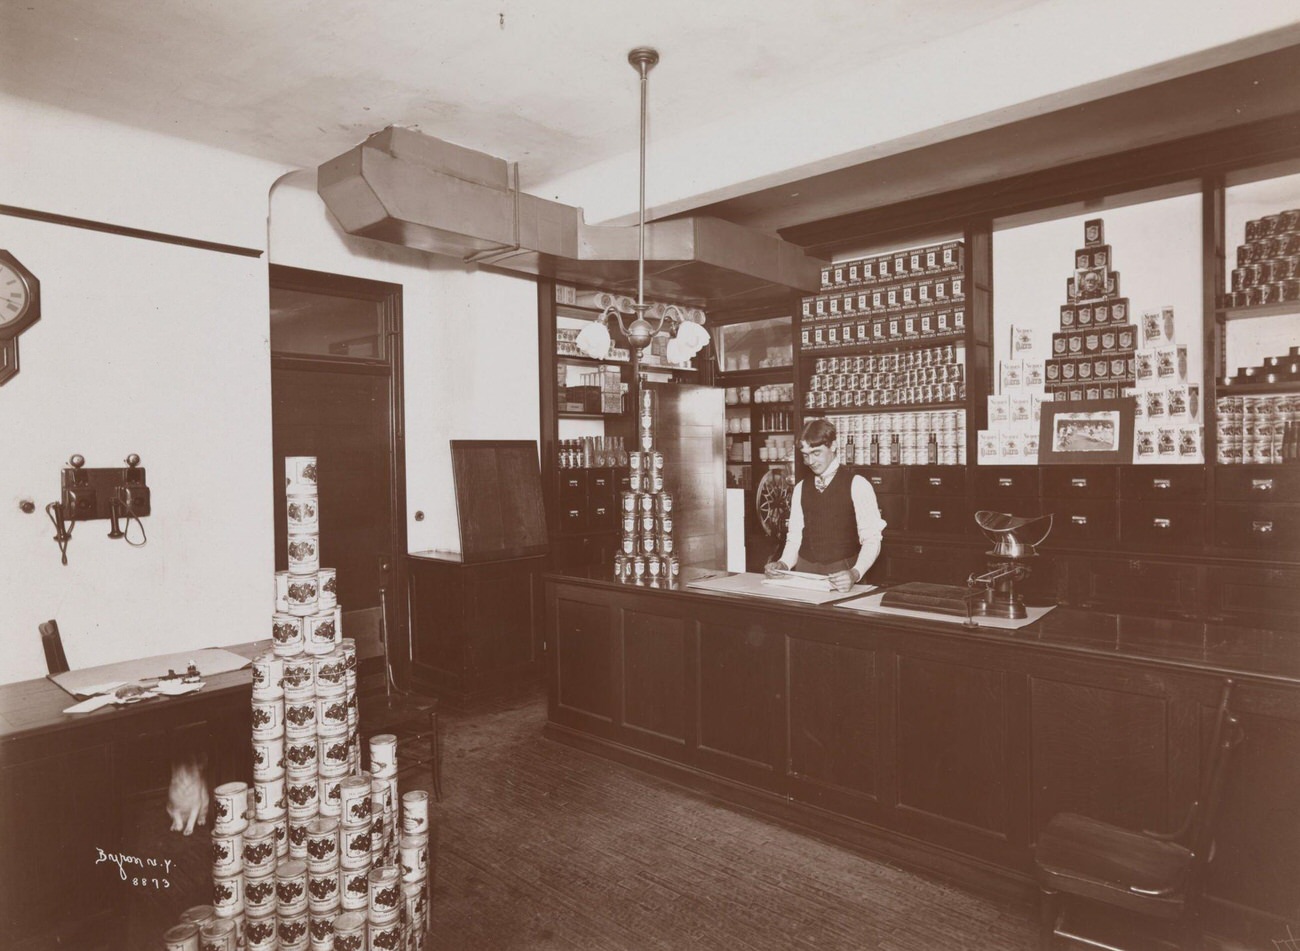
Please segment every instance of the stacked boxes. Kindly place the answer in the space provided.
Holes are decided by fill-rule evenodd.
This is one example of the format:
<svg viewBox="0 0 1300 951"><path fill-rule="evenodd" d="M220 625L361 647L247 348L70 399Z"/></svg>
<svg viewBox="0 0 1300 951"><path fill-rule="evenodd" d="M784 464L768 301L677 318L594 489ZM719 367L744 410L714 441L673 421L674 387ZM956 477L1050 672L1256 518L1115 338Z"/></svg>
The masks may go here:
<svg viewBox="0 0 1300 951"><path fill-rule="evenodd" d="M1136 378L1135 439L1134 462L1167 462L1200 463L1203 459L1199 383L1189 381L1187 346L1177 342L1174 308L1165 307L1158 311L1143 312L1140 322L1140 346L1135 355Z"/></svg>
<svg viewBox="0 0 1300 951"><path fill-rule="evenodd" d="M1012 327L1008 359L999 362L995 393L987 398L987 427L977 433L977 452L980 464L1037 464L1042 403L1053 399L1053 394L1047 392L1045 364L1037 347L1038 338L1033 327L1018 325Z"/></svg>
<svg viewBox="0 0 1300 951"><path fill-rule="evenodd" d="M276 592L302 613L276 612L272 649L254 658L252 669L252 787L239 781L216 788L213 832L213 905L189 909L182 924L198 924L201 947L233 951L360 951L365 948L422 948L424 931L412 931L402 914L401 887L375 889L373 873L380 868L382 882L400 882L395 809L397 794L396 737L385 733L370 739L371 774L360 771L355 642L340 637L334 571L309 564L319 543L315 493L301 491L316 482L315 459L291 456L286 462L290 517L290 571ZM320 623L302 627L282 620L287 617ZM427 868L427 797L423 820L426 831L423 867Z"/></svg>
<svg viewBox="0 0 1300 951"><path fill-rule="evenodd" d="M1292 464L1300 460L1300 393L1273 395L1223 396L1216 400L1216 453L1219 464Z"/></svg>
<svg viewBox="0 0 1300 951"><path fill-rule="evenodd" d="M841 459L851 465L965 465L965 412L956 410L924 412L857 414L837 417L835 421L837 432L837 451Z"/></svg>
<svg viewBox="0 0 1300 951"><path fill-rule="evenodd" d="M629 453L629 490L622 493L620 500L620 520L622 528L619 552L615 556L613 570L615 579L623 582L663 587L675 586L680 574L680 562L675 549L673 495L665 490L664 455L655 448L654 424L655 418L655 393L642 389L638 398L638 448Z"/></svg>
<svg viewBox="0 0 1300 951"><path fill-rule="evenodd" d="M1231 290L1226 293L1221 305L1232 308L1267 305L1274 303L1300 301L1300 209L1292 209L1247 222L1245 226L1245 243L1237 248L1237 267L1231 272Z"/></svg>
<svg viewBox="0 0 1300 951"><path fill-rule="evenodd" d="M851 409L920 406L963 401L965 397L964 347L951 342L931 347L848 356L828 356L816 358L805 396L805 407L809 409Z"/></svg>

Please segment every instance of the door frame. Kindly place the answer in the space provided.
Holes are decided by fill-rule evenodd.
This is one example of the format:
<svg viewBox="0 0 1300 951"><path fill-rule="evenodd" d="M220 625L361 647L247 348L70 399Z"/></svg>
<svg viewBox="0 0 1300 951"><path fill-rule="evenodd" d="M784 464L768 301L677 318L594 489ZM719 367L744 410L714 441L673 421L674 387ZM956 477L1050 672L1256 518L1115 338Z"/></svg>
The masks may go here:
<svg viewBox="0 0 1300 951"><path fill-rule="evenodd" d="M269 269L268 297L270 289L295 290L376 302L379 306L382 324L379 359L332 357L327 355L295 356L271 354L271 369L338 372L389 377L389 460L390 564L387 583L389 657L396 676L408 677L411 648L406 560L407 550L402 285L282 265L270 264Z"/></svg>

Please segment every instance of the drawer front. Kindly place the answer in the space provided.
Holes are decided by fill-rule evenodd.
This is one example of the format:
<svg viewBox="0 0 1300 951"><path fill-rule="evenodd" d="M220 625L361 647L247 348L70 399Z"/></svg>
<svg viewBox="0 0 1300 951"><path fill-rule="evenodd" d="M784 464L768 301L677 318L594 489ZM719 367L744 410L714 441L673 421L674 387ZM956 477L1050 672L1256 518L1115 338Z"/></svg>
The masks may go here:
<svg viewBox="0 0 1300 951"><path fill-rule="evenodd" d="M1218 503L1215 507L1215 544L1221 548L1244 549L1289 560L1300 559L1300 505Z"/></svg>
<svg viewBox="0 0 1300 951"><path fill-rule="evenodd" d="M1072 560L1067 569L1069 574L1068 591L1070 602L1073 606L1099 611L1181 617L1198 613L1198 569L1193 566L1169 564L1147 559L1103 560Z"/></svg>
<svg viewBox="0 0 1300 951"><path fill-rule="evenodd" d="M1292 466L1224 465L1215 468L1215 493L1217 499L1224 501L1276 502L1300 502L1300 467Z"/></svg>
<svg viewBox="0 0 1300 951"><path fill-rule="evenodd" d="M1205 513L1203 505L1189 502L1127 501L1121 503L1120 540L1125 547L1137 550L1181 551L1187 553L1195 552L1203 547L1205 539Z"/></svg>
<svg viewBox="0 0 1300 951"><path fill-rule="evenodd" d="M907 495L912 496L953 498L964 496L966 485L966 468L957 466L913 466L906 469Z"/></svg>
<svg viewBox="0 0 1300 951"><path fill-rule="evenodd" d="M897 532L904 530L906 523L907 506L905 496L898 494L877 493L876 498L881 515L887 524L887 530L891 529Z"/></svg>
<svg viewBox="0 0 1300 951"><path fill-rule="evenodd" d="M1042 472L1042 491L1044 496L1055 498L1114 498L1118 486L1115 467L1106 466L1046 466Z"/></svg>
<svg viewBox="0 0 1300 951"><path fill-rule="evenodd" d="M1165 500L1200 501L1206 498L1206 471L1204 466L1143 466L1124 467L1121 471L1121 497L1127 500Z"/></svg>
<svg viewBox="0 0 1300 951"><path fill-rule="evenodd" d="M905 470L900 466L895 467L883 466L855 467L855 474L862 475L872 486L876 493L903 494L905 490Z"/></svg>
<svg viewBox="0 0 1300 951"><path fill-rule="evenodd" d="M587 527L592 530L612 530L619 527L618 522L618 509L612 500L594 497L589 499L586 507L587 515Z"/></svg>
<svg viewBox="0 0 1300 951"><path fill-rule="evenodd" d="M585 501L579 500L578 501L562 502L560 509L560 525L559 529L562 534L570 534L582 532L587 528L586 506Z"/></svg>
<svg viewBox="0 0 1300 951"><path fill-rule="evenodd" d="M972 519L965 499L938 498L923 498L907 497L907 529L911 532L952 535L965 534Z"/></svg>
<svg viewBox="0 0 1300 951"><path fill-rule="evenodd" d="M589 470L587 491L590 499L604 501L614 499L616 492L616 476L614 470L604 469Z"/></svg>
<svg viewBox="0 0 1300 951"><path fill-rule="evenodd" d="M1300 615L1300 569L1217 566L1207 570L1207 583L1210 600L1209 608L1211 616L1235 623L1284 629L1295 624L1296 617Z"/></svg>
<svg viewBox="0 0 1300 951"><path fill-rule="evenodd" d="M562 497L585 497L588 479L588 471L583 469L568 469L559 471L559 492Z"/></svg>
<svg viewBox="0 0 1300 951"><path fill-rule="evenodd" d="M1115 502L1108 499L1058 499L1048 498L1043 500L1041 512L1053 514L1053 526L1045 542L1047 548L1096 547L1114 545L1118 539L1118 522Z"/></svg>
<svg viewBox="0 0 1300 951"><path fill-rule="evenodd" d="M975 469L975 479L976 493L979 498L989 500L1000 498L1036 498L1039 494L1039 469L1035 466L980 466Z"/></svg>

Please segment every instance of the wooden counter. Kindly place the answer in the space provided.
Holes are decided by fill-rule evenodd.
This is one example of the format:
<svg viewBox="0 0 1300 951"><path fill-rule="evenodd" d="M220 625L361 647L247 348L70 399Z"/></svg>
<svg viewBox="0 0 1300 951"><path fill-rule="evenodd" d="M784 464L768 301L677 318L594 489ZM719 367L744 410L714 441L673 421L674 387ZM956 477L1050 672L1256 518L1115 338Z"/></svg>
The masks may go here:
<svg viewBox="0 0 1300 951"><path fill-rule="evenodd" d="M550 682L548 736L619 760L872 853L1002 893L1030 895L1034 836L1057 811L1077 811L1134 828L1177 829L1194 796L1213 711L1224 678L1237 682L1231 705L1247 732L1229 778L1209 884L1211 929L1230 934L1278 935L1277 917L1295 918L1300 890L1300 852L1293 833L1300 802L1300 637L1286 632L1057 609L1033 625L1011 632L864 614L842 608L746 598L689 589L659 590L550 574L545 578L545 619Z"/></svg>

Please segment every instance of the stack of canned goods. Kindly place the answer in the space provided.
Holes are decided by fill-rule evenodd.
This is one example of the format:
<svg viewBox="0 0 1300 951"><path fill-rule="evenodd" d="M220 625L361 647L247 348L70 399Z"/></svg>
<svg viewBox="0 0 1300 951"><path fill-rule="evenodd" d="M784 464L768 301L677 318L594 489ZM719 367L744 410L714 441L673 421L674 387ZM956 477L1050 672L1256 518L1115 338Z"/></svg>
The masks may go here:
<svg viewBox="0 0 1300 951"><path fill-rule="evenodd" d="M806 409L843 409L933 404L959 401L965 399L964 348L954 342L930 347L868 355L820 357L816 359L805 398Z"/></svg>
<svg viewBox="0 0 1300 951"><path fill-rule="evenodd" d="M342 635L341 612L337 600L337 577L335 569L319 567L319 506L316 458L312 457L286 457L286 508L288 569L276 573L276 602L272 625L274 649L285 656L298 653L324 654L335 648Z"/></svg>
<svg viewBox="0 0 1300 951"><path fill-rule="evenodd" d="M1287 457L1287 436L1291 435L1293 444L1300 429L1300 394L1228 396L1216 399L1216 443L1217 461L1221 464L1278 464L1295 460Z"/></svg>
<svg viewBox="0 0 1300 951"><path fill-rule="evenodd" d="M836 418L838 452L841 459L852 465L956 465L965 464L965 410L943 410L845 415ZM894 446L897 446L898 457L894 458Z"/></svg>
<svg viewBox="0 0 1300 951"><path fill-rule="evenodd" d="M1300 301L1300 209L1293 209L1249 221L1245 225L1245 243L1237 247L1237 267L1231 272L1231 290L1225 295L1224 306L1231 307L1259 306L1280 302Z"/></svg>
<svg viewBox="0 0 1300 951"><path fill-rule="evenodd" d="M639 449L629 453L629 489L621 494L620 505L621 538L619 551L615 556L613 570L615 579L630 583L668 586L675 583L680 573L680 563L675 549L673 495L665 489L663 452L654 449L654 393L643 390L639 397Z"/></svg>

